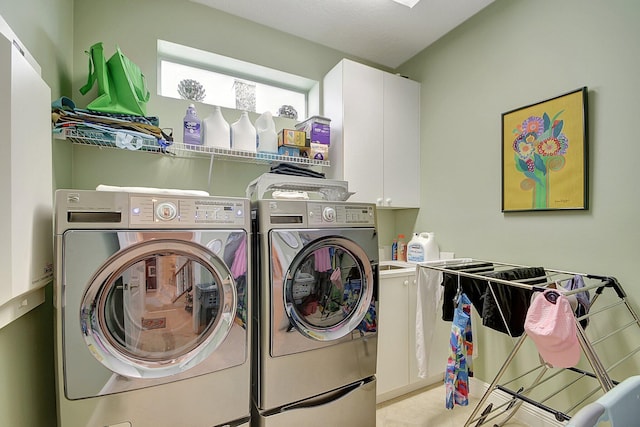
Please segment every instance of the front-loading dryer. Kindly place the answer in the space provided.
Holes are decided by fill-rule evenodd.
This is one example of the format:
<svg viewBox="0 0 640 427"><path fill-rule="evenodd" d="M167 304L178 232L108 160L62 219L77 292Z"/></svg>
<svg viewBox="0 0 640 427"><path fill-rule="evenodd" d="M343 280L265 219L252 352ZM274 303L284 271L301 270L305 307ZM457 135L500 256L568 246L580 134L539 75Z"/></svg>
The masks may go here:
<svg viewBox="0 0 640 427"><path fill-rule="evenodd" d="M378 243L375 206L370 204L330 201L263 199L253 203L255 267L258 277L254 281L256 301L254 308L254 361L252 425L256 427L292 427L305 426L368 427L375 425L378 286Z"/></svg>
<svg viewBox="0 0 640 427"><path fill-rule="evenodd" d="M56 371L58 420L61 427L103 427L248 426L250 419L250 294L249 285L250 223L248 199L202 196L177 193L145 193L110 191L57 190L55 200L55 299Z"/></svg>

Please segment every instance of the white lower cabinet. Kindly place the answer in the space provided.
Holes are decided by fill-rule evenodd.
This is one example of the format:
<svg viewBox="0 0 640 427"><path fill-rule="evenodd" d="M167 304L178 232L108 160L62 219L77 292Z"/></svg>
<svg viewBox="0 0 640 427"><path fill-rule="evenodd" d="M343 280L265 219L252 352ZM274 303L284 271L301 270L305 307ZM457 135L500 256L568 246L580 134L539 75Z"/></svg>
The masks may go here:
<svg viewBox="0 0 640 427"><path fill-rule="evenodd" d="M377 373L377 402L382 402L438 382L442 382L447 354L447 329L451 326L439 318L434 326L434 345L430 352L430 367L438 367L442 365L442 369L429 368L429 378L419 378L415 349L416 323L417 281L414 269L407 268L380 274L379 299Z"/></svg>
<svg viewBox="0 0 640 427"><path fill-rule="evenodd" d="M378 318L377 390L377 395L379 396L394 390L407 386L409 382L410 332L408 328L409 308L409 290L415 280L413 275L381 278L379 291L380 307Z"/></svg>

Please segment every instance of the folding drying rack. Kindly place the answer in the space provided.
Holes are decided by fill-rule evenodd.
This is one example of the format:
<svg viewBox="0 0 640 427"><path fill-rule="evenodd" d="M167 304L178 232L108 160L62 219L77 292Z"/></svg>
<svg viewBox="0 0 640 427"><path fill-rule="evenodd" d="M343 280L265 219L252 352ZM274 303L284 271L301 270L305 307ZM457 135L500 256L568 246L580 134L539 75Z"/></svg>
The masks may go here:
<svg viewBox="0 0 640 427"><path fill-rule="evenodd" d="M456 276L459 284L461 278L475 279L475 283L485 283L494 297L499 286L511 286L537 292L562 284L576 276L582 277L586 287L562 293L567 296L586 291L591 292L590 308L587 314L575 318L578 337L582 351L581 360L575 368L554 368L548 365L539 357L537 363L530 363L531 353L536 353L535 346L527 354L526 347L527 336L524 332L516 341L514 346L504 363L464 425L477 427L493 421L493 426L502 426L510 420L525 402L553 415L560 424L567 421L583 406L601 396L627 377L637 374L640 360L634 357L640 352L639 340L640 320L628 301L625 293L616 278L556 270L544 268L545 275L534 279L514 281L488 277L486 273L510 270L527 266L465 258L422 264L420 266ZM505 319L503 307L497 300L501 318ZM509 330L508 335L513 336Z"/></svg>

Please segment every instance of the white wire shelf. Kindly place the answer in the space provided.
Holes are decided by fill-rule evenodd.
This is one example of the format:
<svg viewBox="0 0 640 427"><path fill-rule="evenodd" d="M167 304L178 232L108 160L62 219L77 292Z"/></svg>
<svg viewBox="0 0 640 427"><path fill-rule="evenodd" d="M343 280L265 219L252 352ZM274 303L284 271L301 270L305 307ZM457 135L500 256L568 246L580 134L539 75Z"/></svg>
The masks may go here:
<svg viewBox="0 0 640 427"><path fill-rule="evenodd" d="M312 159L304 157L294 157L262 152L257 153L241 150L228 149L206 146L185 144L175 142L166 147L159 145L155 138L141 138L135 145L129 147L135 151L151 152L184 158L195 158L200 157L254 163L290 163L311 166L318 166L329 167L331 163L327 160ZM97 130L72 128L67 128L53 134L55 138L65 140L75 144L114 149L126 149L116 145L114 133L109 133Z"/></svg>

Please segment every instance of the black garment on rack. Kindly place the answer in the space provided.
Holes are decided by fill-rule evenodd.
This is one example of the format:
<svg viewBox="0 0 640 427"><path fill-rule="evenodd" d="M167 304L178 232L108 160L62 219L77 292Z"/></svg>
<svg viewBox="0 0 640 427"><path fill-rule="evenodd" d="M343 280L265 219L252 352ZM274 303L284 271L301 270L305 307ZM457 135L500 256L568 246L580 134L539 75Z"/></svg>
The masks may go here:
<svg viewBox="0 0 640 427"><path fill-rule="evenodd" d="M467 295L478 313L483 313L484 295L487 287L485 281L457 275L453 274L445 273L441 284L444 288L443 314L441 318L445 321L452 321L454 316L455 305L454 301L458 292L458 284L460 284L460 292ZM483 272L489 272L493 271L493 263L479 263L469 264L462 266L458 266L446 267L451 270L471 270L475 274L483 274Z"/></svg>
<svg viewBox="0 0 640 427"><path fill-rule="evenodd" d="M443 277L444 295L442 320L452 322L454 310L454 299L460 282L461 291L467 294L477 312L479 313L483 321L483 325L500 332L508 334L510 330L512 337L520 336L524 331L524 323L532 294L532 290L495 283L491 285L497 298L494 298L487 280L477 279L445 273ZM546 283L544 267L527 267L495 272L491 263L480 263L472 266L468 265L459 269L468 269L474 266L477 270L472 273L499 279L511 281L538 278L538 280L527 281L523 283L532 284ZM504 320L500 314L499 307L503 310Z"/></svg>
<svg viewBox="0 0 640 427"><path fill-rule="evenodd" d="M491 284L495 297L487 285L482 314L483 325L505 334L509 334L513 337L518 337L523 334L526 315L530 305L533 290L495 283ZM528 285L546 283L545 271L543 267L524 267L490 273L486 276L509 281L519 281L525 279L536 279L521 282ZM501 309L504 319L500 314Z"/></svg>

